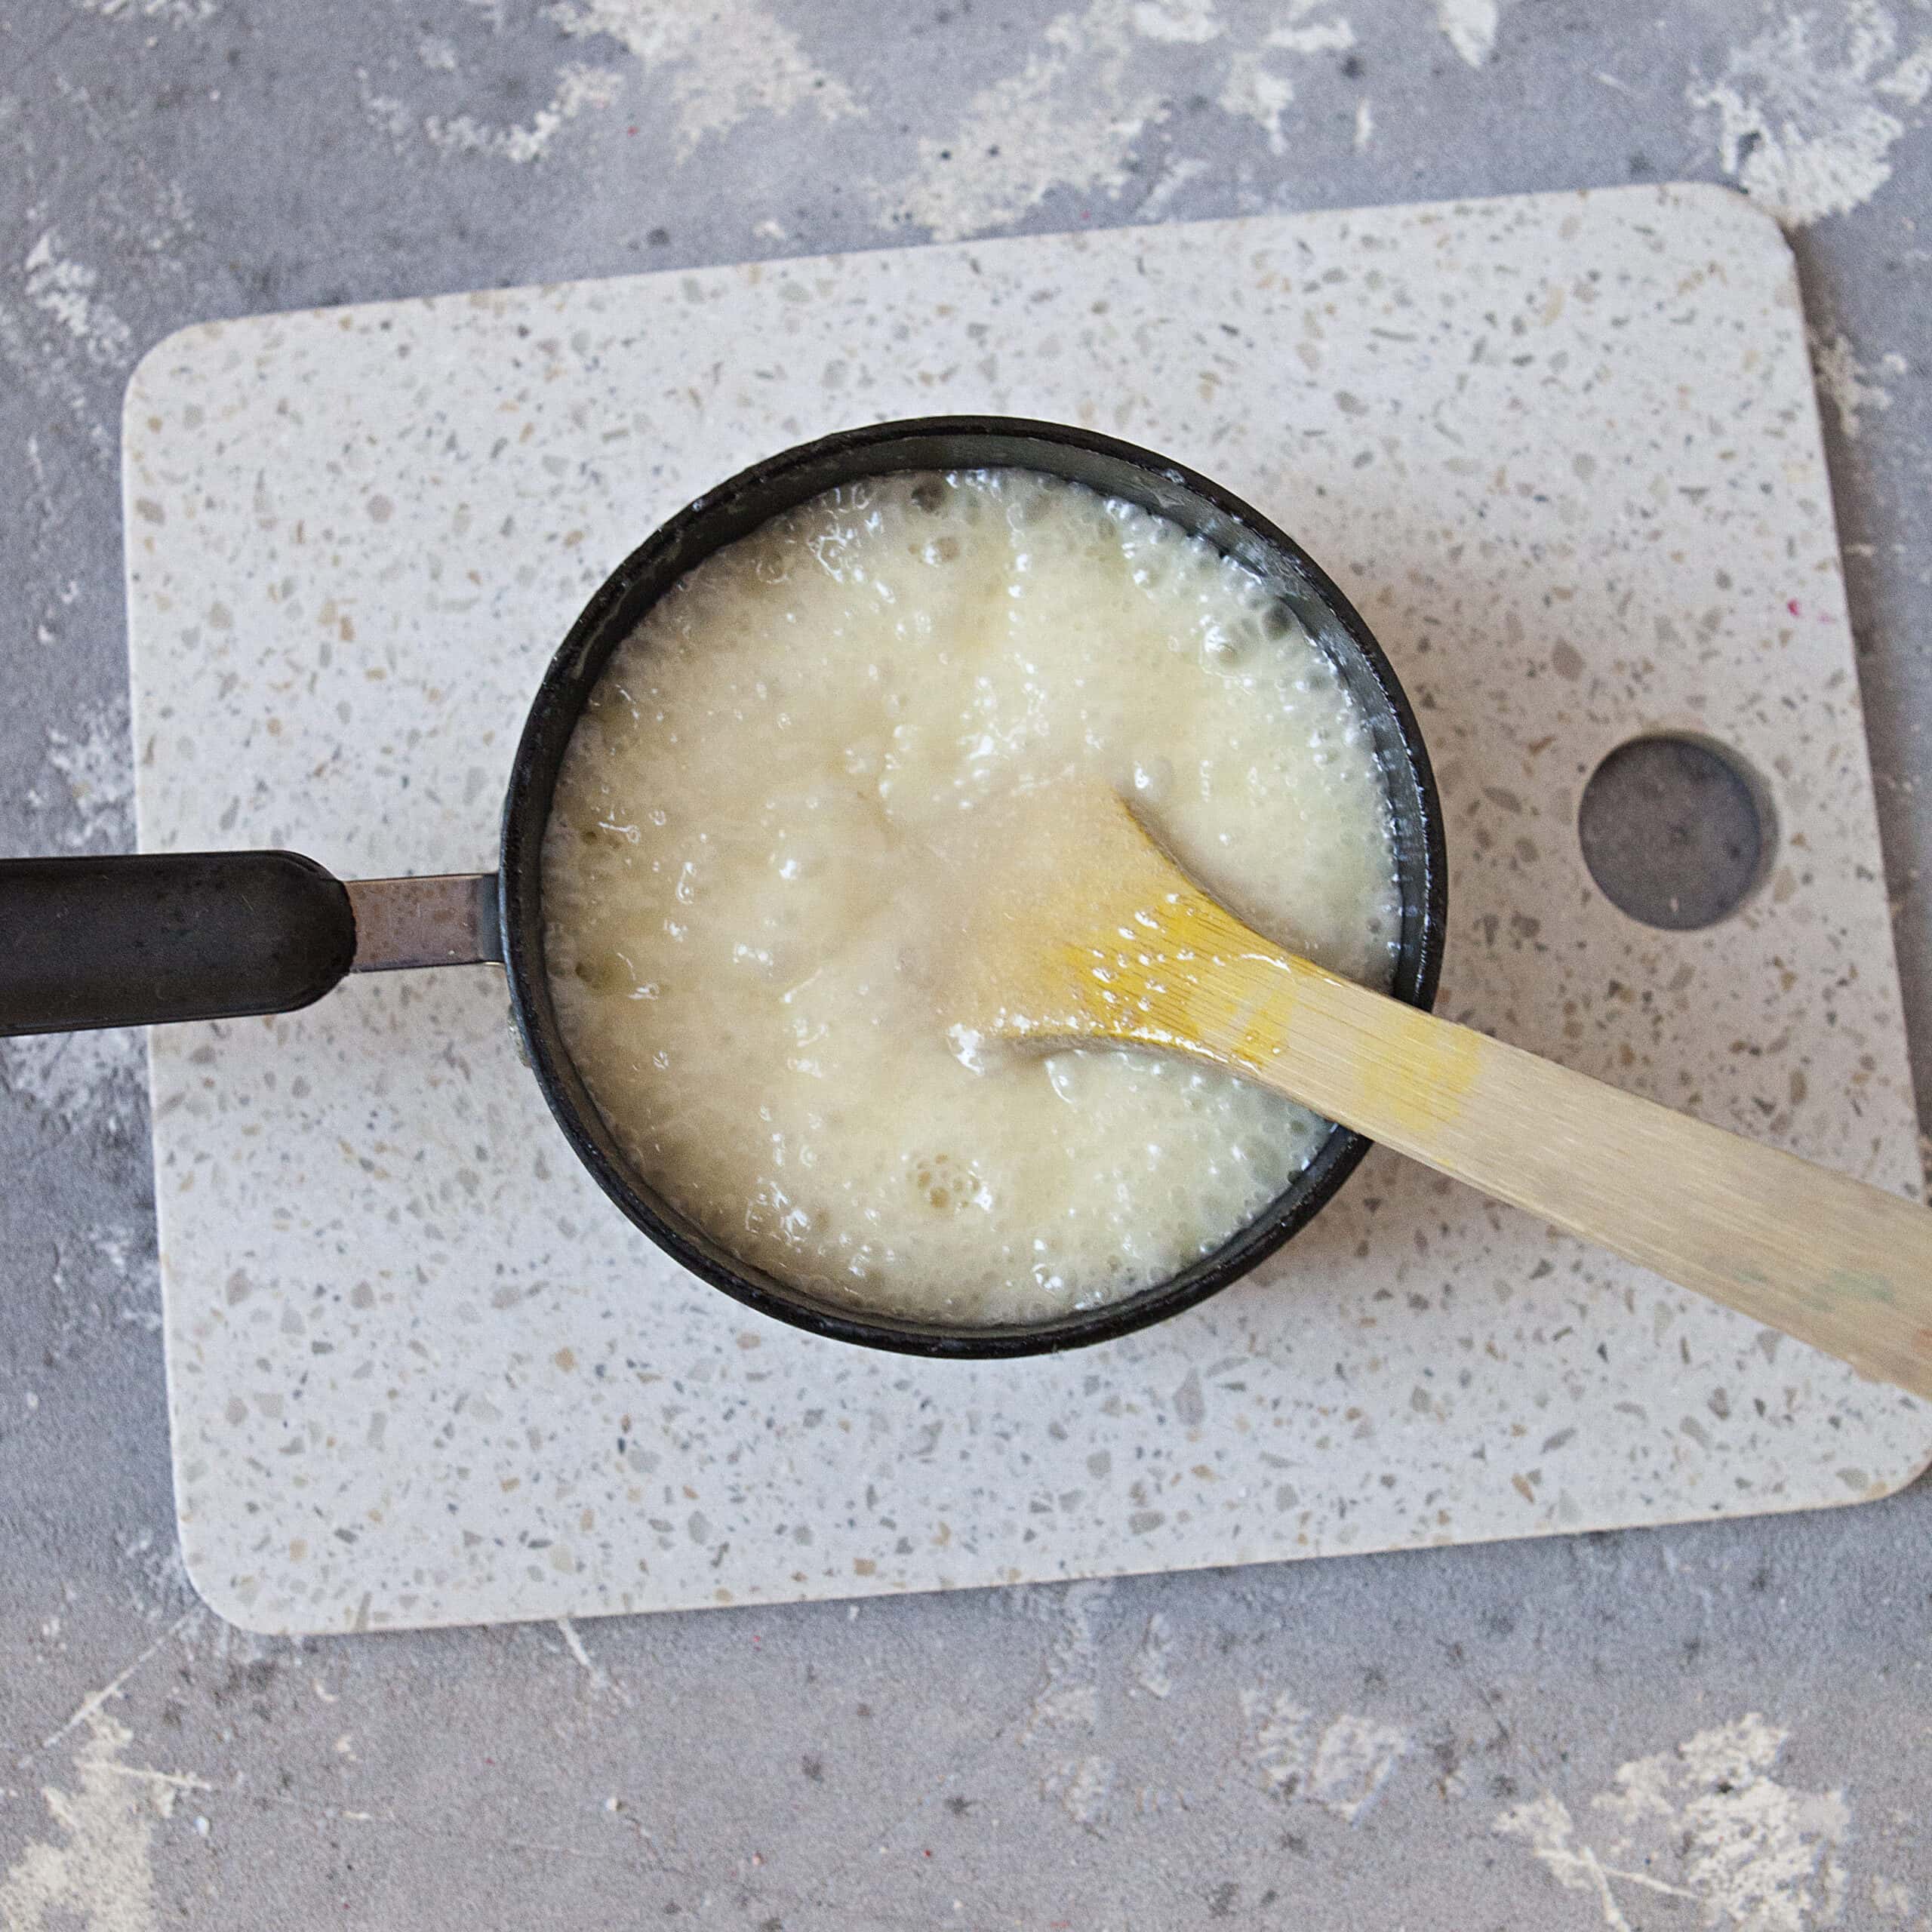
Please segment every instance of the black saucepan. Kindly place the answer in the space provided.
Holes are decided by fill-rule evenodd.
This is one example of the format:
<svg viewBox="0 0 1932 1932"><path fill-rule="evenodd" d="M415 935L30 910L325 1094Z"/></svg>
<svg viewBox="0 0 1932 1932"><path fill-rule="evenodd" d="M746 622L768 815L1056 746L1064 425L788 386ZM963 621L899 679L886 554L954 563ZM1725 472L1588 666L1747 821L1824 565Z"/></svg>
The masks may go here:
<svg viewBox="0 0 1932 1932"><path fill-rule="evenodd" d="M1274 525L1211 481L1146 450L1075 428L1011 418L934 417L855 428L774 455L694 500L624 561L588 602L538 685L512 768L502 821L500 870L493 875L344 883L297 854L261 852L0 860L0 1035L226 1017L294 1010L322 997L349 971L502 961L516 1026L548 1105L577 1155L620 1209L685 1267L752 1308L826 1337L922 1355L984 1358L1048 1352L1113 1338L1189 1307L1232 1281L1292 1236L1331 1198L1366 1152L1361 1137L1335 1128L1309 1164L1249 1226L1168 1280L1113 1303L1026 1325L955 1326L861 1310L803 1291L740 1260L678 1213L632 1171L570 1060L554 1012L545 968L541 854L554 784L578 715L613 651L676 580L715 551L831 487L888 472L1014 466L1055 474L1168 516L1260 574L1333 658L1371 722L1392 805L1403 912L1394 992L1419 1006L1432 1003L1444 935L1446 868L1439 799L1416 719L1388 663L1358 615L1306 554Z"/></svg>

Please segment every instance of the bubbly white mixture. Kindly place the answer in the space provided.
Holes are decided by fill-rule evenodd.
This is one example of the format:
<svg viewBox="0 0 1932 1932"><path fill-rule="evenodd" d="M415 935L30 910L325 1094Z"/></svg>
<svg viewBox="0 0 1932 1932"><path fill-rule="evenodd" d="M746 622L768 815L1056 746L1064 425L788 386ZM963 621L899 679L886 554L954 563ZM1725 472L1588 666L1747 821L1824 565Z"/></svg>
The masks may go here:
<svg viewBox="0 0 1932 1932"><path fill-rule="evenodd" d="M1168 520L1035 472L1011 469L887 477L834 490L716 554L685 577L614 655L568 748L543 851L548 965L565 1038L598 1105L641 1176L742 1259L829 1298L959 1324L1034 1320L1131 1294L1214 1249L1274 1198L1320 1146L1325 1122L1234 1078L1154 1055L1088 1051L968 1066L953 1052L935 959L962 885L934 854L968 814L1025 788L1085 775L1131 794L1184 865L1249 921L1338 972L1386 986L1401 922L1386 793L1366 723L1327 658L1255 577Z"/></svg>

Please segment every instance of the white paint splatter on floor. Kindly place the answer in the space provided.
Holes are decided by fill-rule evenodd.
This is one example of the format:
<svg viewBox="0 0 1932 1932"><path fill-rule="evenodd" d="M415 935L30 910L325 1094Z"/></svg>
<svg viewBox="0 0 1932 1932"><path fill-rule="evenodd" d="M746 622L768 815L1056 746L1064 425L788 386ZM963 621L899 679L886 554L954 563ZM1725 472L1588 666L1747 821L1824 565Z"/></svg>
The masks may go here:
<svg viewBox="0 0 1932 1932"><path fill-rule="evenodd" d="M1284 118L1297 94L1284 60L1352 48L1355 32L1327 0L1287 0L1273 24L1246 42L1236 38L1211 0L1088 0L1088 5L1055 15L1022 66L976 93L947 135L921 137L911 179L877 192L884 218L911 220L941 240L958 239L1019 221L1057 188L1112 198L1128 185L1137 146L1169 115L1177 82L1171 54L1145 57L1146 48L1226 48L1209 78L1223 111L1256 121L1276 154L1290 146ZM1174 175L1171 167L1157 175L1149 201Z"/></svg>
<svg viewBox="0 0 1932 1932"><path fill-rule="evenodd" d="M1193 182L1212 172L1207 162L1192 157L1180 157L1171 160L1162 169L1153 187L1135 211L1135 220L1146 223L1155 222L1164 216L1177 195Z"/></svg>
<svg viewBox="0 0 1932 1932"><path fill-rule="evenodd" d="M552 97L525 123L498 126L482 122L466 112L448 117L430 114L423 118L423 131L432 144L445 152L485 154L522 164L540 159L549 150L558 133L586 109L608 106L621 92L621 78L614 71L573 63L558 70ZM380 121L393 130L407 122L407 111L386 97L371 100L371 111L380 109Z"/></svg>
<svg viewBox="0 0 1932 1932"><path fill-rule="evenodd" d="M1909 1918L1912 1908L1912 1894L1909 1885L1882 1877L1874 1877L1869 1882L1868 1891L1871 1905L1882 1918L1901 1922Z"/></svg>
<svg viewBox="0 0 1932 1932"><path fill-rule="evenodd" d="M1493 53L1500 25L1500 0L1437 0L1437 20L1439 28L1460 58L1473 69L1484 66Z"/></svg>
<svg viewBox="0 0 1932 1932"><path fill-rule="evenodd" d="M858 115L863 112L845 85L811 62L795 34L753 0L717 0L702 8L671 0L566 0L547 11L567 35L614 39L638 61L647 74L666 76L674 110L677 157L687 158L707 137L721 134L756 116L779 116L807 105L826 122Z"/></svg>
<svg viewBox="0 0 1932 1932"><path fill-rule="evenodd" d="M1287 1694L1278 1694L1271 1700L1259 1688L1242 1693L1240 1702L1248 1730L1247 1752L1250 1761L1270 1792L1294 1789L1311 1756L1309 1742L1312 1712Z"/></svg>
<svg viewBox="0 0 1932 1932"><path fill-rule="evenodd" d="M1091 1729L1098 1715L1098 1648L1094 1618L1113 1594L1111 1582L1097 1581L1073 1584L1060 1590L1025 1592L1016 1606L1027 1613L1056 1614L1060 1624L1048 1659L1044 1682L1030 1703L1020 1740L1027 1743L1045 1727L1072 1725Z"/></svg>
<svg viewBox="0 0 1932 1932"><path fill-rule="evenodd" d="M50 230L43 233L20 261L21 299L17 303L0 287L0 357L27 389L63 407L85 430L97 450L105 457L111 448L104 425L91 398L86 367L120 368L128 360L130 337L125 324L96 295L96 271L56 254L56 238Z"/></svg>
<svg viewBox="0 0 1932 1932"><path fill-rule="evenodd" d="M1248 1761L1269 1792L1321 1805L1346 1823L1355 1823L1374 1802L1413 1742L1408 1731L1398 1726L1367 1716L1344 1712L1322 1723L1290 1693L1269 1694L1263 1687L1241 1694Z"/></svg>
<svg viewBox="0 0 1932 1932"><path fill-rule="evenodd" d="M57 402L85 427L97 449L105 456L109 447L104 428L92 417L85 389L65 362L42 355L21 317L0 294L0 359L25 387L50 401Z"/></svg>
<svg viewBox="0 0 1932 1932"><path fill-rule="evenodd" d="M1150 42L1175 45L1201 45L1216 38L1222 30L1212 0L1141 0L1133 9L1132 27L1139 37Z"/></svg>
<svg viewBox="0 0 1932 1932"><path fill-rule="evenodd" d="M135 346L128 326L103 296L97 269L69 254L58 232L27 209L27 235L38 237L0 268L0 362L26 391L58 406L82 431L97 461L112 463L123 374ZM122 156L115 180L69 208L95 260L136 263L149 294L181 278L195 230L180 184L163 178L145 153L119 148L125 125L56 71L43 78L70 118L67 136L75 152L111 149Z"/></svg>
<svg viewBox="0 0 1932 1932"><path fill-rule="evenodd" d="M1788 1734L1752 1712L1730 1724L1697 1733L1671 1751L1629 1761L1616 1771L1612 1787L1591 1800L1591 1810L1606 1821L1599 1848L1567 1806L1549 1792L1499 1815L1492 1827L1499 1835L1521 1841L1564 1888L1594 1896L1613 1932L1632 1932L1620 1900L1638 1891L1696 1902L1705 1925L1749 1927L1754 1932L1801 1932L1836 1922L1847 1887L1838 1854L1850 1832L1850 1810L1841 1792L1792 1790L1774 1775Z"/></svg>
<svg viewBox="0 0 1932 1932"><path fill-rule="evenodd" d="M1847 337L1841 332L1829 336L1815 329L1810 337L1815 380L1820 395L1831 404L1845 437L1855 440L1861 432L1861 416L1865 411L1883 411L1891 408L1892 393L1877 380L1877 371L1860 361ZM1907 374L1909 366L1903 357L1890 352L1881 357L1879 368L1894 376Z"/></svg>
<svg viewBox="0 0 1932 1932"><path fill-rule="evenodd" d="M1021 218L1058 185L1112 195L1130 179L1127 163L1141 135L1168 112L1161 91L1150 83L1137 85L1130 69L1139 8L1126 0L1094 0L1084 9L1056 15L1020 71L991 84L973 97L949 135L921 137L913 179L884 197L885 212L903 214L941 241L955 239Z"/></svg>
<svg viewBox="0 0 1932 1932"><path fill-rule="evenodd" d="M82 712L71 732L55 726L48 728L47 760L62 782L74 817L62 835L63 842L72 849L103 849L122 843L132 831L132 777L128 703L125 695ZM45 809L45 792L37 789L28 794L30 804Z"/></svg>
<svg viewBox="0 0 1932 1932"><path fill-rule="evenodd" d="M1271 152L1285 155L1289 146L1283 117L1297 97L1294 82L1274 57L1281 52L1302 54L1346 51L1355 45L1354 32L1348 20L1338 18L1301 24L1293 23L1271 30L1257 48L1237 53L1231 61L1218 103L1225 112L1252 119L1265 131ZM1311 11L1312 0L1302 0L1293 12L1299 17Z"/></svg>
<svg viewBox="0 0 1932 1932"><path fill-rule="evenodd" d="M195 25L212 18L218 10L215 0L77 0L82 11L104 18L146 22L160 21L175 28Z"/></svg>
<svg viewBox="0 0 1932 1932"><path fill-rule="evenodd" d="M827 122L864 112L848 87L811 62L796 35L754 0L718 0L702 10L666 0L559 0L541 10L543 21L572 41L616 45L669 91L676 160L686 161L704 140L760 115L778 116L808 105ZM625 94L632 78L625 66L573 60L555 68L551 97L525 121L505 124L483 118L463 102L463 60L453 39L428 34L417 45L417 64L431 75L454 76L458 105L451 111L424 111L392 92L374 91L366 69L358 72L365 118L399 143L418 131L438 150L529 164L544 159L564 129L589 111L609 107ZM484 15L495 33L506 30L506 15L492 0L463 0L467 11Z"/></svg>
<svg viewBox="0 0 1932 1932"><path fill-rule="evenodd" d="M1140 1687L1157 1698L1165 1699L1171 1694L1173 1681L1170 1668L1172 1633L1168 1618L1157 1611L1149 1616L1133 1667L1134 1678Z"/></svg>
<svg viewBox="0 0 1932 1932"><path fill-rule="evenodd" d="M1932 94L1932 32L1903 51L1897 21L1878 0L1850 0L1835 14L1795 12L1730 54L1721 75L1707 86L1694 83L1687 94L1692 107L1715 115L1718 164L1743 189L1789 225L1801 226L1863 205L1891 178L1891 151L1907 131L1907 117Z"/></svg>
<svg viewBox="0 0 1932 1932"><path fill-rule="evenodd" d="M131 1124L145 1060L143 1033L137 1029L107 1029L81 1033L26 1035L0 1040L0 1082L11 1095L30 1102L69 1131L94 1123L118 1131Z"/></svg>
<svg viewBox="0 0 1932 1932"><path fill-rule="evenodd" d="M50 316L80 345L90 361L104 367L125 367L130 358L131 337L129 328L98 294L98 274L93 268L63 254L55 232L44 231L28 252L24 261L24 286L28 301Z"/></svg>
<svg viewBox="0 0 1932 1932"><path fill-rule="evenodd" d="M1307 1786L1307 1795L1351 1824L1373 1803L1411 1742L1408 1734L1401 1727L1362 1715L1343 1712L1331 1721L1318 1739Z"/></svg>
<svg viewBox="0 0 1932 1932"><path fill-rule="evenodd" d="M133 1734L118 1721L97 1712L88 1718L87 1734L74 1755L76 1789L43 1786L42 1796L58 1834L51 1840L30 1842L0 1882L0 1923L10 1932L55 1932L55 1927L80 1927L86 1932L150 1932L157 1925L152 1849L156 1820L171 1815L183 1781L175 1774L149 1771L124 1761Z"/></svg>
<svg viewBox="0 0 1932 1932"><path fill-rule="evenodd" d="M571 1617L555 1619L556 1626L568 1653L584 1675L590 1693L597 1697L612 1697L627 1708L633 1703L629 1690L615 1680L610 1672L590 1654Z"/></svg>
<svg viewBox="0 0 1932 1932"><path fill-rule="evenodd" d="M1043 1789L1058 1800L1069 1817L1082 1826L1096 1829L1108 1821L1115 1774L1113 1763L1104 1758L1090 1755L1057 1764L1044 1780Z"/></svg>
<svg viewBox="0 0 1932 1932"><path fill-rule="evenodd" d="M1015 1593L1014 1606L1025 1615L1053 1617L1058 1626L1047 1660L1044 1682L1029 1706L1019 1740L1023 1746L1072 1734L1091 1734L1099 1717L1099 1650L1094 1617L1113 1594L1111 1582L1099 1581L1075 1584L1061 1590L1025 1590ZM1077 1752L1051 1759L1041 1780L1042 1796L1057 1801L1075 1822L1092 1830L1102 1827L1109 1815L1116 1770L1111 1759L1091 1752Z"/></svg>

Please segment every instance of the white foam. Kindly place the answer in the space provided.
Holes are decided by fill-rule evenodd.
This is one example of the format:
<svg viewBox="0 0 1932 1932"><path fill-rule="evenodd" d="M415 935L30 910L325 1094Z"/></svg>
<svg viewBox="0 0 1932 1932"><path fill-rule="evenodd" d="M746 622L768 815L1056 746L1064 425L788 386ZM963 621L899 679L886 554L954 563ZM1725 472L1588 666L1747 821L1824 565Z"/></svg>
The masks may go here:
<svg viewBox="0 0 1932 1932"><path fill-rule="evenodd" d="M1152 1056L1080 1051L1038 1060L956 1051L920 947L946 931L959 887L933 856L963 819L1018 790L1083 774L1137 790L1183 860L1246 915L1341 972L1386 977L1399 922L1385 788L1362 719L1329 661L1255 578L1163 518L1025 471L891 478L834 491L718 555L685 580L614 657L567 755L545 854L550 965L565 1032L592 1092L641 1171L737 1253L823 1291L956 1321L1024 1319L1109 1299L1167 1277L1250 1220L1309 1160L1326 1130L1312 1115L1226 1077Z"/></svg>

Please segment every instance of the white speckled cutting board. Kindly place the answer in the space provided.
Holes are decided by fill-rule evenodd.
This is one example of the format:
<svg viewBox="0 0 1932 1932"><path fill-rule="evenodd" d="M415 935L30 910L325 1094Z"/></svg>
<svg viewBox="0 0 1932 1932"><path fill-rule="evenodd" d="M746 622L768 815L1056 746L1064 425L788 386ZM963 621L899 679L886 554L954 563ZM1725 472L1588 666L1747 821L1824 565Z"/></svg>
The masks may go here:
<svg viewBox="0 0 1932 1932"><path fill-rule="evenodd" d="M140 830L148 849L292 845L348 876L488 868L506 769L529 692L580 603L620 556L687 498L775 448L860 420L975 410L1070 419L1152 445L1223 480L1297 534L1361 606L1417 701L1448 801L1453 928L1441 1009L1541 1052L1899 1189L1918 1189L1914 1115L1841 571L1791 259L1771 221L1718 190L1647 189L1023 239L660 275L211 325L171 337L142 361L127 398L125 460ZM1932 1455L1932 1413L1897 1392L1378 1152L1324 1216L1261 1274L1164 1327L1085 1353L975 1367L866 1353L765 1322L678 1272L580 1174L512 1049L500 975L472 968L354 982L301 1015L154 1034L155 1140L177 1506L189 1572L222 1614L262 1630L318 1631L856 1595L1358 1552L1845 1503L1900 1486ZM1634 926L1590 885L1574 829L1582 781L1614 744L1663 726L1705 732L1741 752L1774 794L1782 841L1766 888L1728 922L1687 935Z"/></svg>

